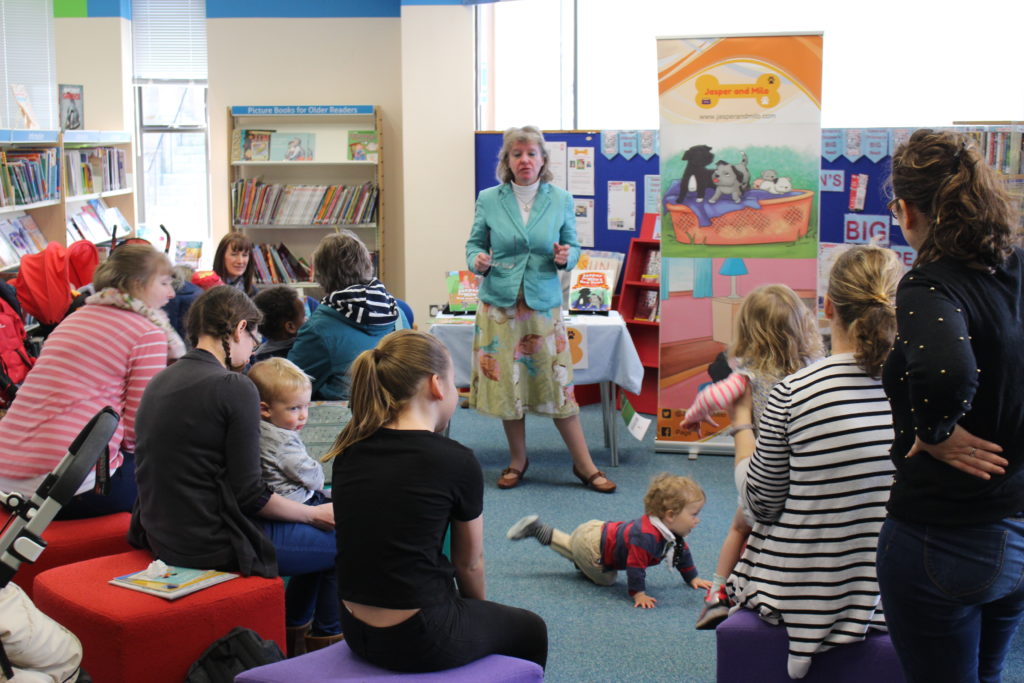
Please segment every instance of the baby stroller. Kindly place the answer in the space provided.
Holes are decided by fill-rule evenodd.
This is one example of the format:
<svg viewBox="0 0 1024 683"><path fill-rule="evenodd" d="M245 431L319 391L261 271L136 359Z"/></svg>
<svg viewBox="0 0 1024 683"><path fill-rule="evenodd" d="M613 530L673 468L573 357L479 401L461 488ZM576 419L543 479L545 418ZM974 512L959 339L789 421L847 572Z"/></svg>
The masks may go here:
<svg viewBox="0 0 1024 683"><path fill-rule="evenodd" d="M35 562L47 545L41 535L60 509L73 497L88 473L106 453L107 446L118 425L119 416L112 408L106 407L94 416L75 439L64 458L29 499L18 493L0 494L0 502L12 513L0 538L0 607L10 605L10 614L28 615L21 620L36 618L31 625L21 623L3 623L2 633L6 636L0 643L0 668L7 679L14 678L14 665L28 670L39 669L56 676L59 670L62 680L83 682L92 680L77 668L82 655L76 639L36 609L29 599L16 586L8 584L23 562ZM59 641L62 630L68 647L58 654L53 644ZM8 641L17 643L17 650L11 650L12 661L3 645Z"/></svg>

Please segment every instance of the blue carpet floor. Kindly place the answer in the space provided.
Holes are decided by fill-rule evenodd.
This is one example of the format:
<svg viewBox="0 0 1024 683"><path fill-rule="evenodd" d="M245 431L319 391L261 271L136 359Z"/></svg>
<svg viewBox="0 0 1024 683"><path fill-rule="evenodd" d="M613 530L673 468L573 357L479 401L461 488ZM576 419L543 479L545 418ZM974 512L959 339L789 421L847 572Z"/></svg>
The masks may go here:
<svg viewBox="0 0 1024 683"><path fill-rule="evenodd" d="M643 513L642 499L651 478L662 470L687 475L699 482L709 496L698 527L687 539L701 575L710 579L736 504L731 457L705 456L690 461L685 455L654 452L653 425L643 443L634 439L620 423L619 438L620 467L610 468L609 451L603 447L599 406L586 406L580 415L596 463L620 486L615 494L605 495L586 490L571 473L569 456L551 420L528 417L526 434L531 465L522 486L503 492L494 483L507 463L507 448L500 422L461 408L453 417L450 436L476 451L485 475L485 542L489 599L529 609L541 615L548 623L550 648L546 680L550 682L715 681L716 656L714 632L694 630L703 594L688 587L676 573L661 565L648 569L648 593L659 600L653 610L634 609L622 575L614 587L602 588L589 582L565 559L530 538L515 543L504 538L507 528L523 515L535 513L567 533L588 519L617 520L634 519ZM1002 679L1008 683L1024 682L1024 631L1020 629Z"/></svg>

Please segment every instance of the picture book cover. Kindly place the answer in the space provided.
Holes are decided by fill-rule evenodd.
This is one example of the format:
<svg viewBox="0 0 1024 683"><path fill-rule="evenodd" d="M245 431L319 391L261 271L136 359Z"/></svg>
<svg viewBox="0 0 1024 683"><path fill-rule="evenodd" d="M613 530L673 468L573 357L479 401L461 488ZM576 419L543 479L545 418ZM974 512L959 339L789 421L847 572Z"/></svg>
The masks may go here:
<svg viewBox="0 0 1024 683"><path fill-rule="evenodd" d="M108 582L113 585L154 595L169 600L174 600L203 589L238 577L237 573L169 566L157 559L144 570L116 577Z"/></svg>
<svg viewBox="0 0 1024 683"><path fill-rule="evenodd" d="M462 313L475 312L479 303L479 297L480 277L469 270L461 270L457 271L448 271L446 278L450 313Z"/></svg>
<svg viewBox="0 0 1024 683"><path fill-rule="evenodd" d="M242 161L270 161L270 143L272 135L275 131L271 130L244 130Z"/></svg>
<svg viewBox="0 0 1024 683"><path fill-rule="evenodd" d="M11 83L10 87L15 100L18 106L22 121L22 127L26 129L39 129L39 125L36 119L27 88L24 84Z"/></svg>
<svg viewBox="0 0 1024 683"><path fill-rule="evenodd" d="M0 231L17 253L19 258L31 254L36 253L37 250L32 239L20 224L9 220L2 220L0 223Z"/></svg>
<svg viewBox="0 0 1024 683"><path fill-rule="evenodd" d="M270 161L314 161L315 133L280 132L271 134L270 141Z"/></svg>
<svg viewBox="0 0 1024 683"><path fill-rule="evenodd" d="M48 241L47 240L32 217L28 213L10 220L19 223L34 243L37 251L41 251L45 249Z"/></svg>
<svg viewBox="0 0 1024 683"><path fill-rule="evenodd" d="M611 270L584 270L574 269L571 274L569 305L570 312L587 311L591 312L600 311L607 312L611 307L612 294L615 284L614 275Z"/></svg>
<svg viewBox="0 0 1024 683"><path fill-rule="evenodd" d="M175 252L174 263L177 265L187 265L197 269L201 260L203 243L200 241L177 241L175 244Z"/></svg>
<svg viewBox="0 0 1024 683"><path fill-rule="evenodd" d="M658 290L648 289L637 291L633 317L635 320L652 321L656 320L658 309Z"/></svg>
<svg viewBox="0 0 1024 683"><path fill-rule="evenodd" d="M348 134L348 144L347 159L353 161L359 161L378 162L378 143L376 130L363 131L350 130Z"/></svg>
<svg viewBox="0 0 1024 683"><path fill-rule="evenodd" d="M20 256L4 235L0 232L0 268L4 268L18 264L20 260Z"/></svg>
<svg viewBox="0 0 1024 683"><path fill-rule="evenodd" d="M59 112L61 128L65 130L74 130L83 128L84 115L83 86L79 85L60 84L58 88L59 96Z"/></svg>

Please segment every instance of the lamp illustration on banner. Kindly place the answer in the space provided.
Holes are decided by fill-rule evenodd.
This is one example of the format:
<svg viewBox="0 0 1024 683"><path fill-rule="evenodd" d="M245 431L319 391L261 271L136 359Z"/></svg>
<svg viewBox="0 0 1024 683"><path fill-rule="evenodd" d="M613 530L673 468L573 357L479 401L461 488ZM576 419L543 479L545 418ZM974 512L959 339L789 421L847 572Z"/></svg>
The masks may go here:
<svg viewBox="0 0 1024 683"><path fill-rule="evenodd" d="M720 275L730 276L731 280L731 291L728 298L740 298L737 292L737 277L747 275L748 271L742 258L725 258L719 271Z"/></svg>

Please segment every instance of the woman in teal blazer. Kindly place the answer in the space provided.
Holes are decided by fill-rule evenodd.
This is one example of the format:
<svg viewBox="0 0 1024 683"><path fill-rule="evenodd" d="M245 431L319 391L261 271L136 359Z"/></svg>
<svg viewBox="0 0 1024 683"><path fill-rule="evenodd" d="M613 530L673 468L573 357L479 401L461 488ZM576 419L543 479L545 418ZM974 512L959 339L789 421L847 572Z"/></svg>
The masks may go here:
<svg viewBox="0 0 1024 683"><path fill-rule="evenodd" d="M496 173L501 184L479 193L472 230L466 246L467 265L483 278L479 293L481 302L476 319L470 405L482 413L502 419L510 451L510 463L497 482L500 489L519 485L528 467L525 438L525 412L552 417L572 457L574 474L588 487L601 492L613 492L616 486L594 465L584 438L573 393L571 356L565 326L561 318L562 290L558 271L573 268L579 257L572 195L552 184L543 137L539 130L530 126L506 130Z"/></svg>

